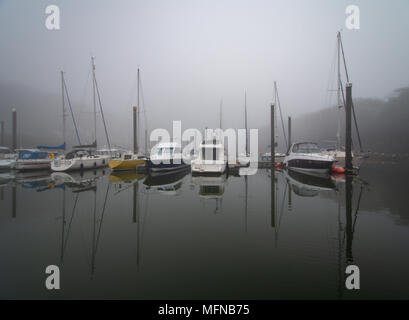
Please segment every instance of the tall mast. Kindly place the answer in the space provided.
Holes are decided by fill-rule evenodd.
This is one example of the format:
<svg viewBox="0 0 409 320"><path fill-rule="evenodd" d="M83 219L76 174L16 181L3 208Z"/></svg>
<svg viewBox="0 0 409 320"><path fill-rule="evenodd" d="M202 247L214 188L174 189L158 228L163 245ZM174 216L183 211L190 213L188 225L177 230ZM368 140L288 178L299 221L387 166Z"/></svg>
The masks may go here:
<svg viewBox="0 0 409 320"><path fill-rule="evenodd" d="M94 57L91 57L92 66L93 84L93 99L94 117L94 128L95 148L97 144L97 142L96 144L97 138L97 133L96 114L96 99L95 76L95 68Z"/></svg>
<svg viewBox="0 0 409 320"><path fill-rule="evenodd" d="M65 103L64 84L64 75L62 70L61 73L61 80L62 98L62 118L63 124L62 122L63 140L64 145L66 142L66 118Z"/></svg>
<svg viewBox="0 0 409 320"><path fill-rule="evenodd" d="M247 98L246 89L245 91L245 124L246 140L246 157L249 153L248 148L248 141L247 124Z"/></svg>
<svg viewBox="0 0 409 320"><path fill-rule="evenodd" d="M136 138L135 144L136 146L135 151L136 155L139 151L138 141L137 137L138 137L139 121L140 103L140 91L139 93L140 85L140 71L138 67L137 72L137 112L136 116L137 116L136 124L136 128L135 128L137 136Z"/></svg>
<svg viewBox="0 0 409 320"><path fill-rule="evenodd" d="M289 148L289 147L287 138L282 114L280 98L279 97L277 83L278 82L274 81L274 85L275 93L274 101L275 109L278 107L280 114L281 123L283 132L283 135L286 146L287 152ZM277 137L277 142L278 140L278 135ZM279 121L277 120L276 120L274 121Z"/></svg>
<svg viewBox="0 0 409 320"><path fill-rule="evenodd" d="M341 52L340 47L340 32L338 32L337 37L337 64L338 68L337 73L337 94L338 102L337 100L338 106L338 118L337 139L337 150L341 150L341 132L340 134L341 128L341 115L342 101L341 92L342 88L341 77L341 65L340 56Z"/></svg>
<svg viewBox="0 0 409 320"><path fill-rule="evenodd" d="M222 113L223 99L221 99L220 103L219 118L219 128L222 129Z"/></svg>
<svg viewBox="0 0 409 320"><path fill-rule="evenodd" d="M277 83L278 82L274 81L274 103L273 101L274 107L274 131L275 135L274 139L275 143L278 142L278 135L276 130L278 129L277 123L276 110L278 105L277 104L277 97L278 93L277 88ZM271 146L271 150L273 150L273 146ZM272 155L273 157L273 152ZM273 161L272 163L274 163ZM274 146L275 148L275 145Z"/></svg>

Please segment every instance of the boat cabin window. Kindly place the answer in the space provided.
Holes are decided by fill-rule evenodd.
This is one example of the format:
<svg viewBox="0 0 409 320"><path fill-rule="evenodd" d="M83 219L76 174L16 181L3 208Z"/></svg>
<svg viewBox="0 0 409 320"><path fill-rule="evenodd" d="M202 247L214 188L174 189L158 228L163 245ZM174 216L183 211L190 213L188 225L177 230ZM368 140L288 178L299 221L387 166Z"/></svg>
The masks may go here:
<svg viewBox="0 0 409 320"><path fill-rule="evenodd" d="M26 160L43 159L47 159L49 156L47 152L36 152L24 151L19 153L19 159Z"/></svg>
<svg viewBox="0 0 409 320"><path fill-rule="evenodd" d="M128 154L125 154L124 156L124 160L131 160L132 159L132 155Z"/></svg>
<svg viewBox="0 0 409 320"><path fill-rule="evenodd" d="M10 149L6 148L0 148L0 154L9 154L10 153Z"/></svg>
<svg viewBox="0 0 409 320"><path fill-rule="evenodd" d="M292 152L295 153L307 153L305 154L314 153L319 153L321 152L319 146L313 143L302 143L300 144L295 144L292 149Z"/></svg>

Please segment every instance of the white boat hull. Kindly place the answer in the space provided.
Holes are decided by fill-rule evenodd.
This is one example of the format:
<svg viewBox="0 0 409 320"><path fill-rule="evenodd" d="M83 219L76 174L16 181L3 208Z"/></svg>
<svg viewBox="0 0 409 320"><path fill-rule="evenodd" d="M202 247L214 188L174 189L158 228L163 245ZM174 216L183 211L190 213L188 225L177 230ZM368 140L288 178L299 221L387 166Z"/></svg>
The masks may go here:
<svg viewBox="0 0 409 320"><path fill-rule="evenodd" d="M50 169L51 162L51 158L50 160L46 159L38 159L40 160L34 159L36 160L17 160L15 164L15 169L20 171L27 170L39 170Z"/></svg>
<svg viewBox="0 0 409 320"><path fill-rule="evenodd" d="M90 157L81 158L65 159L58 159L54 160L51 164L51 170L58 172L70 171L81 170L94 169L108 166L109 157L92 156Z"/></svg>
<svg viewBox="0 0 409 320"><path fill-rule="evenodd" d="M16 162L16 160L12 159L0 159L0 170L10 170L14 168L15 168Z"/></svg>
<svg viewBox="0 0 409 320"><path fill-rule="evenodd" d="M192 161L191 167L192 173L197 174L223 174L226 170L226 163L219 163L221 164L210 162L212 163L207 163L199 162L201 163L193 162Z"/></svg>

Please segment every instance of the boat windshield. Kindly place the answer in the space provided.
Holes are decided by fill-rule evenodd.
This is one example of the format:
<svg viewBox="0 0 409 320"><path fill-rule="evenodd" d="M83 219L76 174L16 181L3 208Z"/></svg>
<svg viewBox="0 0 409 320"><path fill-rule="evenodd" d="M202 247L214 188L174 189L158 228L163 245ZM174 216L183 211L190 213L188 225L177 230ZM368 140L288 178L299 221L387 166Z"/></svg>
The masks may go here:
<svg viewBox="0 0 409 320"><path fill-rule="evenodd" d="M6 148L0 148L0 154L10 154L10 149Z"/></svg>
<svg viewBox="0 0 409 320"><path fill-rule="evenodd" d="M171 155L175 152L175 148L171 147L169 148L159 148L157 152L158 155Z"/></svg>
<svg viewBox="0 0 409 320"><path fill-rule="evenodd" d="M298 144L295 144L292 149L292 152L295 153L305 153L307 154L312 153L314 154L322 152L320 150L320 149L317 144L311 143L302 143Z"/></svg>
<svg viewBox="0 0 409 320"><path fill-rule="evenodd" d="M22 160L32 160L41 159L45 159L49 158L49 154L46 152L28 151L22 151L20 152L19 153L19 159Z"/></svg>

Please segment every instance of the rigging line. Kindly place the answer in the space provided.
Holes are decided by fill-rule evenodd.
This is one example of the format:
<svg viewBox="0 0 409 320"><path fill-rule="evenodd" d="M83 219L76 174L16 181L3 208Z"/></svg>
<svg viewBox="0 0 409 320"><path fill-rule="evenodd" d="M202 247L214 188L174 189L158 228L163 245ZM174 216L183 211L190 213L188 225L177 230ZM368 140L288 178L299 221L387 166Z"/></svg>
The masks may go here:
<svg viewBox="0 0 409 320"><path fill-rule="evenodd" d="M344 52L343 45L341 37L341 32L339 35L339 40L342 54L344 65L345 72L346 76L347 82L349 82L349 77L347 68L345 55Z"/></svg>
<svg viewBox="0 0 409 320"><path fill-rule="evenodd" d="M79 135L77 126L73 112L71 102L69 97L67 88L66 84L65 79L63 79L64 89L67 99L67 101L69 105L70 111L72 118L75 130L79 145L81 145L81 143Z"/></svg>
<svg viewBox="0 0 409 320"><path fill-rule="evenodd" d="M351 104L352 110L355 126L357 131L357 135L360 147L360 151L363 152L362 144L360 136L360 133L358 128L357 119L356 117L354 104L352 101L352 106Z"/></svg>
<svg viewBox="0 0 409 320"><path fill-rule="evenodd" d="M99 242L102 226L104 216L105 212L108 195L109 190L110 186L110 185L108 182L104 201L103 210L102 209L101 219L98 232L96 243L95 251L94 255L96 255L98 248Z"/></svg>
<svg viewBox="0 0 409 320"><path fill-rule="evenodd" d="M64 252L66 251L66 247L68 242L70 232L73 219L79 196L79 192L78 194L77 192L76 197L72 211L70 222L68 227L67 234L66 238L64 242Z"/></svg>
<svg viewBox="0 0 409 320"><path fill-rule="evenodd" d="M121 188L120 190L115 192L114 195L118 195L120 193L127 190L133 186L132 184L125 187L126 188Z"/></svg>
<svg viewBox="0 0 409 320"><path fill-rule="evenodd" d="M104 114L103 112L101 100L98 86L96 78L94 78L95 85L98 98L99 105L102 118L104 126L105 134L106 134L106 138L109 150L111 150L110 142L106 125Z"/></svg>
<svg viewBox="0 0 409 320"><path fill-rule="evenodd" d="M352 229L352 234L356 233L355 232L355 227L356 223L361 200L364 186L361 184L360 192L359 194L357 206L356 210L353 224Z"/></svg>
<svg viewBox="0 0 409 320"><path fill-rule="evenodd" d="M287 191L288 183L286 183L284 193L282 202L281 207L278 228L280 228L281 224L282 217L284 212L284 202L286 197Z"/></svg>
<svg viewBox="0 0 409 320"><path fill-rule="evenodd" d="M352 110L355 126L357 131L357 135L360 147L360 151L363 152L363 150L360 135L358 127L357 120L355 112L355 108L353 102L352 103ZM343 44L342 42L341 35L340 33L339 40L341 49L344 65L345 72L347 81L349 84L349 76L347 68L346 60L344 52Z"/></svg>
<svg viewBox="0 0 409 320"><path fill-rule="evenodd" d="M287 139L285 131L283 118L282 116L281 103L279 98L277 86L275 81L275 92L277 100L280 113L281 122L283 131L284 139L285 139L286 149L288 150L289 148ZM272 149L273 151L273 147L272 145Z"/></svg>

